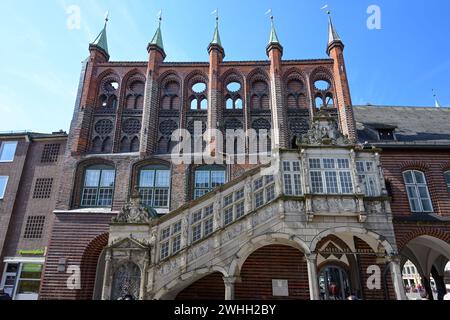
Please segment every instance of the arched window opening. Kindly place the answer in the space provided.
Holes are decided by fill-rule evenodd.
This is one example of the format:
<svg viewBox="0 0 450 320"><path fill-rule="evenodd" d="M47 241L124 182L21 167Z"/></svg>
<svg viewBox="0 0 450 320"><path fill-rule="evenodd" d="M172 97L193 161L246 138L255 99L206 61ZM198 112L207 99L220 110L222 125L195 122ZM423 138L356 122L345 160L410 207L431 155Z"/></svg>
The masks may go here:
<svg viewBox="0 0 450 320"><path fill-rule="evenodd" d="M132 152L138 152L140 148L140 144L139 139L138 137L134 137L131 141L130 150Z"/></svg>
<svg viewBox="0 0 450 320"><path fill-rule="evenodd" d="M331 108L329 107L334 107L334 101L332 96L331 95L327 95L325 99L325 107Z"/></svg>
<svg viewBox="0 0 450 320"><path fill-rule="evenodd" d="M101 138L97 136L98 137L95 137L92 143L92 152L95 153L101 153L102 151L102 143Z"/></svg>
<svg viewBox="0 0 450 320"><path fill-rule="evenodd" d="M302 108L306 108L307 106L307 100L306 95L302 94L300 94L298 98L298 106Z"/></svg>
<svg viewBox="0 0 450 320"><path fill-rule="evenodd" d="M229 97L226 101L226 108L227 110L231 110L234 109L234 101L230 98Z"/></svg>
<svg viewBox="0 0 450 320"><path fill-rule="evenodd" d="M194 174L194 200L201 197L226 183L226 172L224 168L220 166L204 166L196 170Z"/></svg>
<svg viewBox="0 0 450 320"><path fill-rule="evenodd" d="M317 109L320 109L324 107L324 103L322 98L320 97L316 97L315 101L315 105Z"/></svg>
<svg viewBox="0 0 450 320"><path fill-rule="evenodd" d="M135 109L143 109L144 101L144 96L140 95L138 95L135 100L134 110Z"/></svg>
<svg viewBox="0 0 450 320"><path fill-rule="evenodd" d="M289 94L287 100L287 107L290 108L294 108L298 107L297 103L297 99L295 95L293 94Z"/></svg>
<svg viewBox="0 0 450 320"><path fill-rule="evenodd" d="M87 168L84 173L84 181L82 189L81 207L89 208L94 207L111 207L113 198L115 181L115 170L113 167L104 165L95 165Z"/></svg>
<svg viewBox="0 0 450 320"><path fill-rule="evenodd" d="M203 99L200 104L200 109L203 110L208 110L208 101L207 99Z"/></svg>
<svg viewBox="0 0 450 320"><path fill-rule="evenodd" d="M147 166L141 169L139 173L139 191L144 205L154 208L163 208L168 209L170 200L170 181L171 173L169 168L165 166L157 165L150 165L152 166Z"/></svg>
<svg viewBox="0 0 450 320"><path fill-rule="evenodd" d="M126 108L129 109L133 109L135 105L135 97L132 95L128 95L126 99Z"/></svg>
<svg viewBox="0 0 450 320"><path fill-rule="evenodd" d="M265 110L269 110L270 108L270 100L268 95L263 95L261 98L261 106L260 108Z"/></svg>
<svg viewBox="0 0 450 320"><path fill-rule="evenodd" d="M106 137L103 142L102 144L102 148L101 152L104 153L111 153L112 151L112 139L110 137Z"/></svg>
<svg viewBox="0 0 450 320"><path fill-rule="evenodd" d="M243 100L240 98L238 98L235 102L235 109L240 110L244 109L243 108Z"/></svg>
<svg viewBox="0 0 450 320"><path fill-rule="evenodd" d="M424 173L420 171L415 170L411 170L403 173L403 175L411 209L412 212L417 213L429 213L433 212L433 208L429 191Z"/></svg>
<svg viewBox="0 0 450 320"><path fill-rule="evenodd" d="M197 99L193 99L191 102L191 110L198 110L199 106L198 105L198 101Z"/></svg>
<svg viewBox="0 0 450 320"><path fill-rule="evenodd" d="M130 142L128 138L129 137L123 137L122 141L121 139L120 147L120 151L121 153L125 153L129 152L130 148Z"/></svg>

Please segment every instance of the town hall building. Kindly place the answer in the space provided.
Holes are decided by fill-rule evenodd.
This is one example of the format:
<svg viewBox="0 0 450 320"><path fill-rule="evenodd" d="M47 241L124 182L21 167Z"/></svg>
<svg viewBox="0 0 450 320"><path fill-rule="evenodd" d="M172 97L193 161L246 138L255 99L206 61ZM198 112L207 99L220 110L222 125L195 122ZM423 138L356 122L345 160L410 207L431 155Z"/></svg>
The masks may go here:
<svg viewBox="0 0 450 320"><path fill-rule="evenodd" d="M450 110L433 108L353 106L344 58L344 45L329 16L327 58L311 60L283 60L283 48L272 21L266 61L227 61L220 37L218 19L208 51L209 62L167 62L164 48L161 22L148 47L148 62L110 61L106 25L89 48L90 55L83 64L70 132L25 139L19 145L42 143L34 152L48 152L49 145L62 144L54 153L53 170L37 171L23 184L20 177L10 179L0 200L0 209L6 208L7 198L15 199L10 181L18 182L14 190L36 188L37 183L50 193L47 204L37 210L45 223L32 228L23 217L14 223L16 230L48 229L48 239L39 238L21 248L18 240L2 256L0 289L9 285L11 294L26 294L29 282L21 282L28 273L35 276L35 297L41 299L82 299L189 300L202 299L235 300L344 300L351 296L366 300L405 300L406 296L402 276L403 265L410 260L417 267L427 291L431 296L430 275L434 278L440 300L446 294L444 269L450 258ZM270 157L270 162L238 163L214 137L206 141L219 163L174 163L172 156L177 147L176 132L184 128L196 141L198 126L203 133L212 128L226 136L227 130L238 130L244 143L244 159L249 159L255 147L246 133L257 132L256 151ZM23 138L17 135L1 135L0 144L3 148ZM8 247L8 231L0 229L2 247ZM16 209L11 201L8 219L14 222ZM0 162L0 180L9 175ZM55 176L50 187L45 175ZM42 165L36 160L28 162L33 167ZM264 148L260 139L269 143Z"/></svg>

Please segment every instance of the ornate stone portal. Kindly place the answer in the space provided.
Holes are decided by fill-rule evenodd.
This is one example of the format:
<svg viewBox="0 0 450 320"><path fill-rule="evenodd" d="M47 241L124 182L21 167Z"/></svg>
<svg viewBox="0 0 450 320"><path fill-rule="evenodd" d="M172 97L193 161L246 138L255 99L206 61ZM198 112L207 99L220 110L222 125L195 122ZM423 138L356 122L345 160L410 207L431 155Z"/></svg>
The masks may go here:
<svg viewBox="0 0 450 320"><path fill-rule="evenodd" d="M129 201L122 209L116 218L113 219L110 228L110 244L106 249L106 260L102 299L105 300L119 300L123 299L136 300L144 300L147 288L148 272L152 259L151 255L154 245L149 231L151 221L158 218L156 211L143 205L138 190L135 189ZM150 238L150 242L146 241Z"/></svg>

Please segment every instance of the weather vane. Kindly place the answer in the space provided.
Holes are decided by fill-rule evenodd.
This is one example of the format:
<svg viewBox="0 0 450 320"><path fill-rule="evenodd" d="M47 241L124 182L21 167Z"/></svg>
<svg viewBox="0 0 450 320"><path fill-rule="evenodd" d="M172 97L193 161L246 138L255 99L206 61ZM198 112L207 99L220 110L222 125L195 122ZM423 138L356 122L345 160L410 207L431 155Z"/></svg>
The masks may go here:
<svg viewBox="0 0 450 320"><path fill-rule="evenodd" d="M220 20L219 19L219 9L214 10L211 14L211 15L215 15L216 21Z"/></svg>
<svg viewBox="0 0 450 320"><path fill-rule="evenodd" d="M330 11L329 9L329 5L328 4L324 5L321 9L321 10L325 10L327 11L325 12L329 15L331 15L331 9ZM327 9L329 10L327 10L325 9Z"/></svg>
<svg viewBox="0 0 450 320"><path fill-rule="evenodd" d="M265 14L266 16L270 16L269 17L273 22L274 18L272 9L269 9Z"/></svg>

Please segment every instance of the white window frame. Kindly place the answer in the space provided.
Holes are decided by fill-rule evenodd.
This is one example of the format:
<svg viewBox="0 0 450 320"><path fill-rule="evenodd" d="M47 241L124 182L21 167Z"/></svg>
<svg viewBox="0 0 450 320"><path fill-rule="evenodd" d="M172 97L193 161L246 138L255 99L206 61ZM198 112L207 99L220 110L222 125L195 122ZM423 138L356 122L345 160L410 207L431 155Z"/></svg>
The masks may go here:
<svg viewBox="0 0 450 320"><path fill-rule="evenodd" d="M14 162L15 156L17 151L18 141L3 141L0 146L0 163L9 163ZM11 160L1 160L1 156L4 150L4 146L7 145L11 145L9 144L13 144L15 145L14 152L13 156Z"/></svg>
<svg viewBox="0 0 450 320"><path fill-rule="evenodd" d="M283 163L283 182L284 191L285 195L290 196L303 196L302 175L301 165L300 161L294 161L284 160ZM296 170L295 166L298 166L298 170ZM298 181L295 180L298 179ZM295 183L298 182L298 186L297 183Z"/></svg>
<svg viewBox="0 0 450 320"><path fill-rule="evenodd" d="M6 178L5 181L5 186L3 190L0 189L0 200L3 200L6 194L7 186L8 186L9 176L0 176L0 178Z"/></svg>
<svg viewBox="0 0 450 320"><path fill-rule="evenodd" d="M339 157L333 158L332 157L326 158L312 157L308 159L309 175L311 190L311 194L324 195L350 195L355 193L355 188L353 176L351 167L352 165L350 159L346 158ZM327 173L336 173L337 189L337 193L333 192L332 193L328 192L329 187L327 181ZM317 192L313 190L312 173L320 173L321 180L323 189L322 192ZM349 173L350 175L351 188L350 192L343 192L342 184L341 173ZM312 168L310 160L319 160L320 168ZM334 168L326 168L325 163L326 160L334 160ZM340 168L339 163L340 160L344 160L348 162L349 166L348 168Z"/></svg>
<svg viewBox="0 0 450 320"><path fill-rule="evenodd" d="M159 255L161 261L166 259L171 256L174 255L182 250L182 230L183 226L182 225L182 221L180 220L167 227L162 229L160 234L160 238ZM178 238L180 242L180 246L178 250L174 250L174 245ZM168 245L167 255L163 255L163 251L162 249L164 245ZM162 235L168 230L169 234L166 238ZM179 229L176 229L175 226L179 226Z"/></svg>
<svg viewBox="0 0 450 320"><path fill-rule="evenodd" d="M375 197L380 195L377 168L374 161L368 160L358 160L356 163L357 167L358 181L363 189L364 193L367 197ZM373 184L373 189L369 190L371 181ZM368 169L370 163L372 170ZM363 171L360 170L361 164Z"/></svg>
<svg viewBox="0 0 450 320"><path fill-rule="evenodd" d="M151 196L149 197L151 200L149 206L157 210L160 209L169 209L171 200L171 181L172 173L170 169L163 166L154 165L150 165L140 169L138 179L139 183L138 184L139 191L141 194L141 198L144 192L151 192ZM157 174L160 172L168 172L169 174L168 183L168 187L164 187L156 186L157 178ZM156 200L156 191L167 191L167 206L155 206ZM150 187L142 186L142 173L145 171L153 171L153 185Z"/></svg>
<svg viewBox="0 0 450 320"><path fill-rule="evenodd" d="M411 211L411 212L416 213L433 213L434 211L432 200L430 195L427 181L425 173L421 171L417 170L408 170L403 172L403 177L405 185L406 191L406 195L407 195ZM417 183L416 176L415 178L415 173L420 173L423 177L425 183ZM428 200L430 205L431 211L426 211L423 207L423 200ZM427 193L427 197L423 198L420 196L419 187L424 187ZM412 173L413 183L408 183L406 177L406 173ZM416 197L411 198L407 188L414 188L414 190ZM418 211L413 209L413 201L418 200L419 207Z"/></svg>
<svg viewBox="0 0 450 320"><path fill-rule="evenodd" d="M223 212L223 222L224 226L230 225L239 219L245 216L246 212L245 211L245 192L242 188L224 197L223 200L224 205ZM239 206L244 206L244 211L242 215L238 215L238 210ZM230 213L231 210L231 221L226 221L226 212Z"/></svg>
<svg viewBox="0 0 450 320"><path fill-rule="evenodd" d="M196 243L201 241L205 238L211 235L214 231L214 203L202 209L197 210L191 214L191 243ZM196 228L200 228L200 236L198 239L194 239L194 231ZM207 233L207 226L212 224L212 228L211 232ZM193 216L201 214L201 219L195 220Z"/></svg>
<svg viewBox="0 0 450 320"><path fill-rule="evenodd" d="M264 206L268 203L274 200L275 200L276 196L275 183L274 176L266 175L268 176L262 176L257 179L254 180L253 185L254 191L254 195L255 201L254 199L253 203L255 210L260 208ZM258 204L256 200L256 195L261 195L262 193L262 203ZM268 197L271 192L273 188L273 199Z"/></svg>

